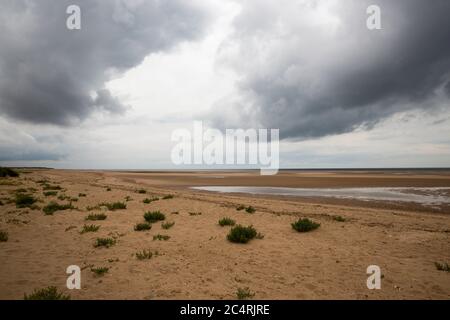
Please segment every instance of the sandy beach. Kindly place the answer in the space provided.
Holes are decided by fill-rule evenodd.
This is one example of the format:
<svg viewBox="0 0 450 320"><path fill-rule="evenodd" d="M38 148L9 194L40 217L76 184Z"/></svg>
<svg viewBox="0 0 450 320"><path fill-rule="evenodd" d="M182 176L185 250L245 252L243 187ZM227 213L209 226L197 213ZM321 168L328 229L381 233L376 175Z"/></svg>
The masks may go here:
<svg viewBox="0 0 450 320"><path fill-rule="evenodd" d="M450 272L437 270L435 263L450 263L450 210L448 204L430 206L413 203L366 201L313 197L293 197L270 195L251 195L239 193L221 193L193 190L193 186L263 186L301 188L376 187L450 187L450 171L375 171L282 171L279 175L263 177L254 171L143 172L48 170L27 170L17 178L0 179L0 230L8 233L8 241L0 243L0 299L19 299L37 289L54 286L74 299L235 299L238 288L249 288L255 299L450 299ZM228 227L218 226L218 220L228 216L243 226L253 225L264 237L245 244L227 242ZM165 222L175 222L170 229L162 229L162 222L153 223L150 231L134 231L135 224L144 222L144 212L158 210L165 214ZM66 289L66 267L77 264L82 269L81 290ZM369 290L366 285L368 265L378 265L382 272L381 290ZM299 218L308 218L322 225L317 230L299 234L290 225ZM37 197L36 207L19 209L12 200L19 191ZM72 205L73 209L55 211L52 215L44 215L43 208L52 201ZM109 248L94 247L96 238L112 238L117 242ZM108 202L124 202L127 209L113 210L97 205ZM108 218L100 221L85 221L87 215L105 213ZM151 259L139 260L134 254L146 250L155 253ZM100 226L97 232L79 233L85 224ZM55 195L44 195L45 186L61 186ZM255 207L255 213L235 210L240 205ZM99 267L110 268L101 277L90 270ZM153 240L157 234L170 236L167 240ZM144 204L144 199L153 197L160 199ZM346 221L337 221L336 216L342 217ZM162 199L167 195L174 195L169 199Z"/></svg>

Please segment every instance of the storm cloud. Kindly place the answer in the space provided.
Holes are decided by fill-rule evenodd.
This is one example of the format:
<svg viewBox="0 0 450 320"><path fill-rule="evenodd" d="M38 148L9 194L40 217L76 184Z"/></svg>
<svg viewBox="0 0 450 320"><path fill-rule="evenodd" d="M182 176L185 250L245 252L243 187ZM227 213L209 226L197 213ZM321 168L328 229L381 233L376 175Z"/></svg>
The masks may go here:
<svg viewBox="0 0 450 320"><path fill-rule="evenodd" d="M0 113L14 119L36 124L70 125L79 122L98 110L113 113L123 113L126 108L104 85L107 81L136 66L149 54L169 49L184 40L195 39L202 35L204 28L208 21L208 13L192 1L174 0L133 0L129 1L79 0L1 0L0 8ZM81 30L70 30L66 28L66 8L70 5L78 5L81 9Z"/></svg>
<svg viewBox="0 0 450 320"><path fill-rule="evenodd" d="M337 1L328 0L300 1L286 1L251 0L244 2L241 13L233 20L234 31L222 45L219 54L220 62L232 67L239 77L239 95L226 98L217 103L210 115L214 125L222 127L237 127L260 126L280 129L280 134L283 138L304 139L349 132L362 127L369 128L397 112L416 109L449 108L450 68L450 0L427 1L421 0L359 0ZM381 9L382 30L369 30L366 26L367 6L377 4Z"/></svg>

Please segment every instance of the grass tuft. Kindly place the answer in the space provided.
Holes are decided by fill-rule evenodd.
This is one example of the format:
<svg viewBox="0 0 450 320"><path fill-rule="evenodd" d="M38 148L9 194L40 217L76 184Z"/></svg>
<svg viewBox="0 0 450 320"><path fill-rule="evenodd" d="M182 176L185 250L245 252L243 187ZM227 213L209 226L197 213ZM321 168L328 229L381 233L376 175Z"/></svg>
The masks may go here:
<svg viewBox="0 0 450 320"><path fill-rule="evenodd" d="M43 208L43 212L47 215L53 215L56 211L73 209L75 208L71 205L73 204L66 204L62 205L55 202L51 202Z"/></svg>
<svg viewBox="0 0 450 320"><path fill-rule="evenodd" d="M122 210L127 208L127 205L125 203L121 202L108 203L104 202L105 203L101 203L98 205L99 207L104 206L108 208L108 210L113 211L118 210Z"/></svg>
<svg viewBox="0 0 450 320"><path fill-rule="evenodd" d="M8 233L5 231L0 231L0 242L7 242L8 240Z"/></svg>
<svg viewBox="0 0 450 320"><path fill-rule="evenodd" d="M30 295L24 294L24 300L70 300L70 295L64 295L63 293L59 293L56 287L51 286L46 288L37 290L35 289Z"/></svg>
<svg viewBox="0 0 450 320"><path fill-rule="evenodd" d="M94 268L89 269L98 276L102 276L108 272L109 270L109 268L107 267L94 267L96 268L92 267Z"/></svg>
<svg viewBox="0 0 450 320"><path fill-rule="evenodd" d="M145 260L150 259L154 256L155 256L159 255L158 251L155 251L154 253L149 250L141 250L143 251L137 252L136 251L135 255L138 260Z"/></svg>
<svg viewBox="0 0 450 320"><path fill-rule="evenodd" d="M174 197L174 196L170 194L165 196L161 199L165 200L169 199L173 199Z"/></svg>
<svg viewBox="0 0 450 320"><path fill-rule="evenodd" d="M59 192L55 191L45 191L47 192L43 192L44 196L48 197L51 196L57 196L57 193Z"/></svg>
<svg viewBox="0 0 450 320"><path fill-rule="evenodd" d="M223 217L225 218L220 219L218 223L221 226L234 226L235 224L235 220L232 219L227 217Z"/></svg>
<svg viewBox="0 0 450 320"><path fill-rule="evenodd" d="M162 240L166 241L171 238L169 237L171 236L166 235L156 234L158 235L153 236L153 240Z"/></svg>
<svg viewBox="0 0 450 320"><path fill-rule="evenodd" d="M151 225L150 223L139 223L135 225L134 228L135 231L143 231L150 230L152 226Z"/></svg>
<svg viewBox="0 0 450 320"><path fill-rule="evenodd" d="M94 225L84 225L82 231L81 229L80 234L83 234L89 232L97 232L99 230L100 226Z"/></svg>
<svg viewBox="0 0 450 320"><path fill-rule="evenodd" d="M62 187L58 185L51 185L46 183L45 185L44 183L43 190L46 191L55 191L62 190Z"/></svg>
<svg viewBox="0 0 450 320"><path fill-rule="evenodd" d="M335 215L333 217L332 215L332 219L335 221L340 222L345 222L346 220L345 218L339 215Z"/></svg>
<svg viewBox="0 0 450 320"><path fill-rule="evenodd" d="M316 223L311 220L307 218L303 218L305 219L300 219L297 221L291 224L293 229L299 232L308 232L316 229L320 227L320 223Z"/></svg>
<svg viewBox="0 0 450 320"><path fill-rule="evenodd" d="M149 211L144 214L144 218L147 222L152 223L159 221L165 220L165 215L159 211L155 211L151 212Z"/></svg>
<svg viewBox="0 0 450 320"><path fill-rule="evenodd" d="M97 238L95 244L94 242L94 247L104 247L108 248L116 244L116 240L112 238Z"/></svg>
<svg viewBox="0 0 450 320"><path fill-rule="evenodd" d="M162 228L167 230L168 229L169 229L175 225L175 222L166 222L161 224Z"/></svg>
<svg viewBox="0 0 450 320"><path fill-rule="evenodd" d="M450 272L450 267L448 263L441 263L443 264L436 262L435 261L435 266L437 270L441 271Z"/></svg>
<svg viewBox="0 0 450 320"><path fill-rule="evenodd" d="M158 197L154 197L152 198L147 198L143 200L143 203L148 204L154 201L158 201L159 199Z"/></svg>
<svg viewBox="0 0 450 320"><path fill-rule="evenodd" d="M237 298L240 300L250 299L250 298L254 297L255 294L251 292L249 288L247 287L245 288L238 288L236 294Z"/></svg>
<svg viewBox="0 0 450 320"><path fill-rule="evenodd" d="M230 242L239 243L246 243L257 236L257 231L251 226L245 227L241 225L237 225L231 229L228 235L227 234L227 238Z"/></svg>
<svg viewBox="0 0 450 320"><path fill-rule="evenodd" d="M87 220L94 221L105 220L107 217L108 216L102 213L98 214L90 214L84 219Z"/></svg>
<svg viewBox="0 0 450 320"><path fill-rule="evenodd" d="M30 207L38 200L32 196L33 195L18 193L20 194L16 194L15 199L15 203L17 208L23 208Z"/></svg>
<svg viewBox="0 0 450 320"><path fill-rule="evenodd" d="M250 206L249 206L244 210L248 213L252 213L256 212L256 209L254 207Z"/></svg>

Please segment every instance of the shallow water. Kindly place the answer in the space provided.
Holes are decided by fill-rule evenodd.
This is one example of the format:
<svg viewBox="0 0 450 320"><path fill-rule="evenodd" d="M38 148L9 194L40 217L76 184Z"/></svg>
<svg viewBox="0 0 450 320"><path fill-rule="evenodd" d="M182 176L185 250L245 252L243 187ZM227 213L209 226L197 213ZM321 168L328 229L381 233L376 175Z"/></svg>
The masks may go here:
<svg viewBox="0 0 450 320"><path fill-rule="evenodd" d="M314 197L326 197L350 199L365 200L395 201L414 202L422 204L434 205L450 203L449 192L450 188L421 188L417 187L399 188L374 187L362 188L296 188L274 187L255 187L233 186L204 186L191 188L198 190L228 193L268 194L273 195L293 196Z"/></svg>

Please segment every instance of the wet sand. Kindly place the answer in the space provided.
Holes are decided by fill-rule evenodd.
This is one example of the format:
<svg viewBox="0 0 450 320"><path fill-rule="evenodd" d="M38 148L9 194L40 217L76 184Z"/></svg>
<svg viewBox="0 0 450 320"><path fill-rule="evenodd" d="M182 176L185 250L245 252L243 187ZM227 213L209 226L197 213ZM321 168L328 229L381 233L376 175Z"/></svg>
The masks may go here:
<svg viewBox="0 0 450 320"><path fill-rule="evenodd" d="M234 299L238 288L248 287L255 294L254 299L450 299L450 273L437 270L434 262L450 263L450 215L447 207L432 208L409 204L331 199L215 193L192 190L191 186L265 186L314 188L329 187L450 187L450 173L446 171L430 172L367 172L363 171L343 172L281 172L278 176L261 177L256 171L234 172L102 172L51 170L35 170L18 178L0 182L0 230L9 232L8 242L0 242L0 299L19 299L34 289L53 286L77 299ZM58 192L79 199L72 204L78 209L55 212L47 216L41 210L21 209L8 201L18 188L33 188L30 192L41 200L37 203L41 208L51 201L68 203L51 196L45 198L40 181L44 179L66 190ZM219 227L217 221L225 215L244 225L252 225L264 235L264 239L255 239L246 244L232 244L225 239L230 227ZM166 214L166 220L176 222L172 228L165 230L156 222L150 231L137 232L132 229L135 224L143 221L143 212L157 210ZM65 289L67 266L76 264L82 267L82 290ZM383 276L381 290L368 290L366 286L366 267L374 264L380 266ZM322 224L318 230L303 234L295 232L289 225L300 217L307 217ZM124 201L128 195L127 210L109 211L105 208L88 212L87 208L103 202ZM110 248L93 248L96 237L115 237L118 243ZM144 249L158 251L159 255L144 261L137 260L134 254ZM88 214L102 212L109 216L103 221L83 221ZM79 234L83 224L100 225L98 232ZM142 199L173 194L174 198L145 204ZM97 276L89 270L93 267L110 267L105 276ZM235 210L241 204L256 207L256 212L252 214ZM158 233L171 236L167 241L154 241L152 237ZM333 219L336 214L347 220L341 223ZM140 188L147 189L147 194L136 193ZM79 193L85 193L87 197L79 197Z"/></svg>

